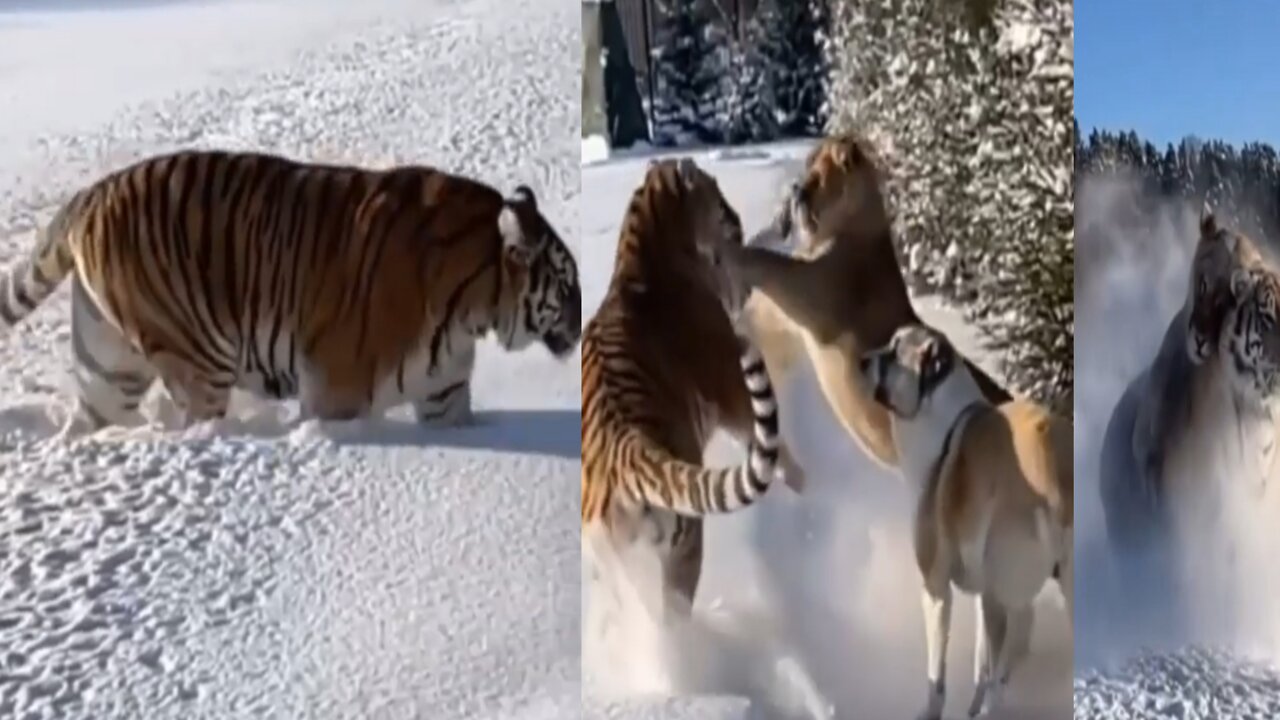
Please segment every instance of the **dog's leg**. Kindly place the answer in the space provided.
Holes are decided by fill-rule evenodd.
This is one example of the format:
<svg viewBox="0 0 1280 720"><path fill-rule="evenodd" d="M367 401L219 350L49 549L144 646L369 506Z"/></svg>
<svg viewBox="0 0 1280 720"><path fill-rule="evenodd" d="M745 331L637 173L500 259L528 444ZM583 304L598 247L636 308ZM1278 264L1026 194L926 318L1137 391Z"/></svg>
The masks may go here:
<svg viewBox="0 0 1280 720"><path fill-rule="evenodd" d="M952 592L949 580L926 577L922 600L926 634L928 687L925 708L918 716L918 720L940 720L945 700L946 658L949 639Z"/></svg>
<svg viewBox="0 0 1280 720"><path fill-rule="evenodd" d="M1074 627L1074 567L1073 530L1068 528L1065 533L1065 544L1058 567L1058 584L1066 605L1069 623Z"/></svg>
<svg viewBox="0 0 1280 720"><path fill-rule="evenodd" d="M998 710L1003 703L1003 697L1013 671L1029 653L1030 634L1033 617L1033 608L1029 603L1026 607L1004 609L1005 619L1004 635L998 649L981 705L976 716L988 717Z"/></svg>
<svg viewBox="0 0 1280 720"><path fill-rule="evenodd" d="M976 596L977 622L975 641L975 692L968 711L969 718L977 716L982 710L993 675L996 656L1004 642L1007 626L1007 617L1003 607L994 599L981 595Z"/></svg>
<svg viewBox="0 0 1280 720"><path fill-rule="evenodd" d="M1034 604L1029 602L1026 606L1009 611L1005 642L1008 656L1003 669L1002 684L1006 684L1025 658L1029 655L1031 632L1034 620Z"/></svg>

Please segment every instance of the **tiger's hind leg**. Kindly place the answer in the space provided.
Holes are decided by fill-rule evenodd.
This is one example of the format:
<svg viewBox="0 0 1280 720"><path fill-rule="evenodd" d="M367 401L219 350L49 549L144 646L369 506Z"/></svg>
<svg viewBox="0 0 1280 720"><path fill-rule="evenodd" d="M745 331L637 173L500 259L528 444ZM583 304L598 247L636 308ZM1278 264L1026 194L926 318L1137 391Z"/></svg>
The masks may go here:
<svg viewBox="0 0 1280 720"><path fill-rule="evenodd" d="M151 355L152 363L156 368L178 411L180 427L184 428L196 423L221 418L226 415L236 377L231 369L221 369L213 372L200 368L179 355L170 351L158 351Z"/></svg>
<svg viewBox="0 0 1280 720"><path fill-rule="evenodd" d="M73 279L72 298L71 338L73 359L73 374L77 389L76 405L58 435L65 439L96 431L110 425L134 427L144 424L145 420L139 409L140 403L157 378L157 371L134 346L123 333L105 318L78 278Z"/></svg>
<svg viewBox="0 0 1280 720"><path fill-rule="evenodd" d="M676 517L675 527L670 538L669 554L663 560L663 593L662 602L664 621L669 622L690 617L692 608L701 573L703 556L703 522L699 519Z"/></svg>
<svg viewBox="0 0 1280 720"><path fill-rule="evenodd" d="M474 371L475 351L473 347L460 352L446 365L438 369L428 380L424 388L424 397L413 402L414 414L419 423L431 428L460 427L474 424L475 418L472 409L471 380Z"/></svg>

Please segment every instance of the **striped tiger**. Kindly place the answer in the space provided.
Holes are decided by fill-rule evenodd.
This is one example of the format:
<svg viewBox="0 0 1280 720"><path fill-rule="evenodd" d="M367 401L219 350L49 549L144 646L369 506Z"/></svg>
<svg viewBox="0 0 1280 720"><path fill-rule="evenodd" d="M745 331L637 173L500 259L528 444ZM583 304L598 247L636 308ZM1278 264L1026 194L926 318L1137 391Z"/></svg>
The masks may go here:
<svg viewBox="0 0 1280 720"><path fill-rule="evenodd" d="M138 403L158 378L164 384L186 424L224 416L233 387L267 398L298 398L304 418L347 419L379 413L404 402L412 403L418 420L431 426L469 423L476 341L491 331L505 349L519 350L539 341L557 358L568 358L580 341L581 293L575 258L540 212L532 189L520 185L509 198L479 181L427 167L410 166L381 170L311 164L264 154L210 151L186 151L149 158L106 176L75 194L40 232L32 254L0 277L0 333L24 319L72 273L72 341L78 398L64 434L143 422Z"/></svg>
<svg viewBox="0 0 1280 720"><path fill-rule="evenodd" d="M731 512L752 504L769 486L780 464L798 473L779 440L777 409L771 383L757 348L736 334L734 319L743 305L746 291L723 270L722 244L743 242L740 220L721 193L715 180L689 159L652 163L625 213L611 283L598 310L587 325L582 343L582 540L591 548L599 537L606 537L613 548L622 548L642 538L656 549L663 563L664 607L681 613L691 601L701 572L703 515ZM739 468L713 469L700 466L704 451L715 428L723 427L748 443L748 460Z"/></svg>

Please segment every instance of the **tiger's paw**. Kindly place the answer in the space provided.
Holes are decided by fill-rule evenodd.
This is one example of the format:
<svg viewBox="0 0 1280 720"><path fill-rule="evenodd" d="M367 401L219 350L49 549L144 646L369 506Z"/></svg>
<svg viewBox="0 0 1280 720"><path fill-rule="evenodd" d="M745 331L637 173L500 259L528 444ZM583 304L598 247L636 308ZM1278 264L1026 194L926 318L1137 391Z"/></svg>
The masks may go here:
<svg viewBox="0 0 1280 720"><path fill-rule="evenodd" d="M788 446L784 444L779 447L778 465L777 470L786 485L797 494L803 494L807 481L806 473L791 453Z"/></svg>
<svg viewBox="0 0 1280 720"><path fill-rule="evenodd" d="M418 423L424 427L432 429L467 428L486 424L484 420L479 418L470 407L453 407L442 409L438 407L419 407L415 409L415 416Z"/></svg>

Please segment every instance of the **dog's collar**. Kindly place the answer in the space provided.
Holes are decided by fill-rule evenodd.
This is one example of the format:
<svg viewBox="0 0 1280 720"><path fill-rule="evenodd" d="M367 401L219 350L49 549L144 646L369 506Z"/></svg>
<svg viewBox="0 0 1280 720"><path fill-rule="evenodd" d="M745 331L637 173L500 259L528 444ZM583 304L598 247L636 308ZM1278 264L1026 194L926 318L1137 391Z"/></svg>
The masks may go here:
<svg viewBox="0 0 1280 720"><path fill-rule="evenodd" d="M987 404L984 400L975 400L964 407L958 414L955 420L945 436L942 449L929 476L929 487L935 485L938 480L946 462L951 453L953 445L959 436L961 428L965 425L970 416Z"/></svg>

